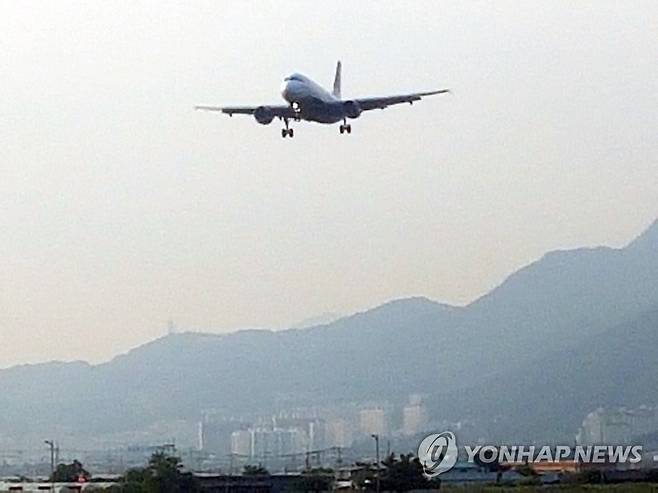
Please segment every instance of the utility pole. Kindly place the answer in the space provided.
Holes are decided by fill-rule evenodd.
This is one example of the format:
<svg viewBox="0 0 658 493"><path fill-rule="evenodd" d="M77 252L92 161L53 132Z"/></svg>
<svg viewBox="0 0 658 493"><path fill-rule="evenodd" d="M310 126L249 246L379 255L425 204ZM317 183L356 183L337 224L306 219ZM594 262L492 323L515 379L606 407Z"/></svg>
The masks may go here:
<svg viewBox="0 0 658 493"><path fill-rule="evenodd" d="M232 479L234 454L230 452L229 457L229 468L228 475L225 479L225 493L229 493L230 489L230 483Z"/></svg>
<svg viewBox="0 0 658 493"><path fill-rule="evenodd" d="M371 437L375 440L376 452L376 493L380 493L380 466L379 443L379 434L372 434Z"/></svg>
<svg viewBox="0 0 658 493"><path fill-rule="evenodd" d="M50 452L50 457L51 475L50 479L51 481L51 489L52 493L54 493L55 489L55 450L56 446L54 440L45 440L44 443L49 446Z"/></svg>

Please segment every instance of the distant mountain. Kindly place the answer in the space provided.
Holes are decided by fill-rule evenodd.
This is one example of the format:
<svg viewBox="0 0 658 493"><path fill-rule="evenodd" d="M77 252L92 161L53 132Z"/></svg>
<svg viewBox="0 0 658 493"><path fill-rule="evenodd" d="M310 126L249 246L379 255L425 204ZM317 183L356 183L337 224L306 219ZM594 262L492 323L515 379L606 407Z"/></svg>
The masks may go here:
<svg viewBox="0 0 658 493"><path fill-rule="evenodd" d="M656 219L650 227L649 227L629 245L627 246L627 250L631 250L635 252L639 251L643 251L647 253L653 252L654 256L656 253L656 247L658 244L658 219Z"/></svg>
<svg viewBox="0 0 658 493"><path fill-rule="evenodd" d="M298 329L302 329L322 325L327 325L343 317L342 315L335 313L328 312L320 315L308 318L294 324L289 328Z"/></svg>
<svg viewBox="0 0 658 493"><path fill-rule="evenodd" d="M658 404L658 357L655 352L658 347L658 304L655 309L597 335L569 349L548 354L518 371L510 371L496 378L486 378L479 384L456 393L438 396L434 403L434 413L455 420L478 420L480 428L492 430L496 439L522 442L552 439L570 443L585 415L599 407L635 407Z"/></svg>
<svg viewBox="0 0 658 493"><path fill-rule="evenodd" d="M638 339L650 337L653 310L658 309L658 221L624 249L600 248L553 252L513 274L498 287L466 307L453 307L422 298L401 299L324 325L279 331L247 330L227 335L173 334L140 347L105 364L57 363L17 367L0 371L0 437L18 435L27 428L31 433L98 434L140 429L159 420L196 419L203 409L223 409L230 413L264 412L283 407L351 401L384 400L401 403L409 393L420 392L440 396L434 410L451 416L465 415L489 427L488 408L498 417L494 428L513 430L515 421L528 437L539 431L573 432L583 413L619 395L631 402L658 400L655 386L629 384L617 395L621 376L635 375L637 361L633 351L642 350L646 369L652 369L648 347L636 348L621 331L636 330ZM615 355L604 352L608 345L625 351L615 366L596 372L591 365ZM530 422L550 417L550 421Z"/></svg>
<svg viewBox="0 0 658 493"><path fill-rule="evenodd" d="M627 320L656 306L658 295L658 221L622 250L603 247L551 252L538 261L514 273L500 286L467 307L471 323L485 337L492 333L504 345L513 344L514 350L522 349L524 354L533 357L549 348L567 347L595 333Z"/></svg>

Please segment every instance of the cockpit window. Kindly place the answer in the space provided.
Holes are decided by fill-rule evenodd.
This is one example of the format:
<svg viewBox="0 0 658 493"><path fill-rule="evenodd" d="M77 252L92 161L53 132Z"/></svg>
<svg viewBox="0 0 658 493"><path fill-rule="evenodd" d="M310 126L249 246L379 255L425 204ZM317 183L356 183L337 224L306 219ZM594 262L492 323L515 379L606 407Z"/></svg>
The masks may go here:
<svg viewBox="0 0 658 493"><path fill-rule="evenodd" d="M284 79L284 81L294 81L303 82L303 79L297 74L292 74Z"/></svg>

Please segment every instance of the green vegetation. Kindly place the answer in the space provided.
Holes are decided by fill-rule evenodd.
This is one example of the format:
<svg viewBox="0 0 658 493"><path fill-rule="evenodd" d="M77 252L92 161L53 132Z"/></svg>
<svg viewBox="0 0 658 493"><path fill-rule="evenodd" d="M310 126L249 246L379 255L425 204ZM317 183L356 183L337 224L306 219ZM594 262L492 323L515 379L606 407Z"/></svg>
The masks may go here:
<svg viewBox="0 0 658 493"><path fill-rule="evenodd" d="M152 455L146 468L135 468L126 472L119 485L111 489L121 493L193 493L199 490L197 483L193 475L182 471L182 465L179 457L170 456L162 452L157 452Z"/></svg>
<svg viewBox="0 0 658 493"><path fill-rule="evenodd" d="M51 482L61 482L68 483L80 481L88 481L91 477L90 473L84 469L83 465L79 461L75 460L70 464L59 464L49 479Z"/></svg>
<svg viewBox="0 0 658 493"><path fill-rule="evenodd" d="M269 471L266 468L259 464L260 465L246 465L244 466L242 474L246 476L262 476L269 475Z"/></svg>
<svg viewBox="0 0 658 493"><path fill-rule="evenodd" d="M431 489L437 489L441 486L439 480L431 481L426 478L423 474L423 467L418 458L410 454L406 455L402 453L397 459L395 454L391 454L382 463L384 468L381 472L381 490L390 491L401 493L412 490Z"/></svg>
<svg viewBox="0 0 658 493"><path fill-rule="evenodd" d="M292 490L302 492L310 492L317 493L331 491L333 487L335 475L333 470L328 468L314 468L304 471L300 477L295 483L292 488Z"/></svg>
<svg viewBox="0 0 658 493"><path fill-rule="evenodd" d="M402 454L397 458L395 454L391 454L383 460L379 471L380 477L380 490L402 493L412 490L416 490L439 489L441 482L437 479L429 481L423 474L423 468L418 458L410 454L406 455ZM376 470L373 466L369 466L357 472L352 479L360 489L365 489L371 491L375 490L377 474Z"/></svg>

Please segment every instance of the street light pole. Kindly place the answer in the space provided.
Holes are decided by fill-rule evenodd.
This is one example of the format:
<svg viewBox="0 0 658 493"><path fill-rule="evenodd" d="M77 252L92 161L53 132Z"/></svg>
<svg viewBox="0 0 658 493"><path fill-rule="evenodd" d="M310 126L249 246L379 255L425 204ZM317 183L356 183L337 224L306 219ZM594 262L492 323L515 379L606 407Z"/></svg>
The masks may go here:
<svg viewBox="0 0 658 493"><path fill-rule="evenodd" d="M50 452L51 478L50 476L51 484L51 489L52 493L54 493L55 487L55 448L56 446L54 440L45 440L44 443L49 446Z"/></svg>
<svg viewBox="0 0 658 493"><path fill-rule="evenodd" d="M372 438L375 440L376 452L376 493L380 493L380 466L379 443L379 434L371 434Z"/></svg>

